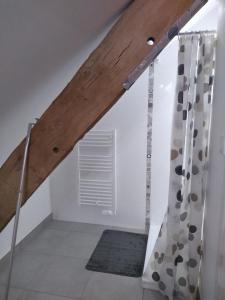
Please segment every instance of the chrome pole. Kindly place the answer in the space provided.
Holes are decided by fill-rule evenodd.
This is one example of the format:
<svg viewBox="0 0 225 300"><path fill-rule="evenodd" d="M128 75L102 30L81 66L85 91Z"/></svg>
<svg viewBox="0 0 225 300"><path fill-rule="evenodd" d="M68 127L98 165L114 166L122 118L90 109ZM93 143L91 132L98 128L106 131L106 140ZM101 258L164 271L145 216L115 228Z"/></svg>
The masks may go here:
<svg viewBox="0 0 225 300"><path fill-rule="evenodd" d="M18 195L17 202L16 211L13 230L12 240L11 244L10 257L8 274L5 293L4 300L8 300L12 274L14 257L16 243L18 227L20 212L20 210L22 203L24 193L24 189L25 177L28 153L29 146L31 133L31 130L33 126L33 123L29 123L27 131L27 137L26 135L24 154L21 173L20 180Z"/></svg>

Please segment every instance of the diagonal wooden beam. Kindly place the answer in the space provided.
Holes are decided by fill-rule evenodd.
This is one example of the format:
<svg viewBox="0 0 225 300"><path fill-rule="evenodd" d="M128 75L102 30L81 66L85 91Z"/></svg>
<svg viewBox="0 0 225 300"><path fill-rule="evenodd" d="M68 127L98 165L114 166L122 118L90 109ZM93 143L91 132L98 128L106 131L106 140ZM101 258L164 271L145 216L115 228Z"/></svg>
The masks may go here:
<svg viewBox="0 0 225 300"><path fill-rule="evenodd" d="M199 8L207 1L203 0L135 0L100 44L83 65L71 81L45 112L32 130L27 174L26 193L24 199L24 203L55 168L69 153L77 142L113 105L125 91L123 84L139 64L156 48L168 33L171 39L177 28L172 25L187 12L186 22L190 17L190 8L197 4L193 9ZM6 226L15 213L16 202L24 145L24 140L9 157L0 169L0 231ZM149 46L146 41L150 36L155 38L155 46Z"/></svg>

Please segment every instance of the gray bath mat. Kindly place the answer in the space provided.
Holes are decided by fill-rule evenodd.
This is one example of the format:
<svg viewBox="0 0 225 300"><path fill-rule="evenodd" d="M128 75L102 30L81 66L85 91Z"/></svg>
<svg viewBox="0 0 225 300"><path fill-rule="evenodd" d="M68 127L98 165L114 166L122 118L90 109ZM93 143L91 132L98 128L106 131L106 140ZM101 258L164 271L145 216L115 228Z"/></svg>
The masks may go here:
<svg viewBox="0 0 225 300"><path fill-rule="evenodd" d="M141 277L142 275L145 257L147 242L147 235L120 231L111 230L107 230L103 232L102 236L95 249L86 267L87 271L88 270L99 272L108 273L127 276L132 277Z"/></svg>

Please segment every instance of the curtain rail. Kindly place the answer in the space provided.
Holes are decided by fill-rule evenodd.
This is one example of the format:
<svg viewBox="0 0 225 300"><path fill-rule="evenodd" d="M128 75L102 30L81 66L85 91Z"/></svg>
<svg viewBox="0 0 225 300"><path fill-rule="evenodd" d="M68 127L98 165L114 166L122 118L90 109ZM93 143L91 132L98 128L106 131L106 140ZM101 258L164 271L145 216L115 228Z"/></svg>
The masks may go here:
<svg viewBox="0 0 225 300"><path fill-rule="evenodd" d="M178 34L178 38L179 36L192 35L199 35L203 34L207 35L216 34L216 33L215 29L214 31L194 31L186 32L182 32Z"/></svg>

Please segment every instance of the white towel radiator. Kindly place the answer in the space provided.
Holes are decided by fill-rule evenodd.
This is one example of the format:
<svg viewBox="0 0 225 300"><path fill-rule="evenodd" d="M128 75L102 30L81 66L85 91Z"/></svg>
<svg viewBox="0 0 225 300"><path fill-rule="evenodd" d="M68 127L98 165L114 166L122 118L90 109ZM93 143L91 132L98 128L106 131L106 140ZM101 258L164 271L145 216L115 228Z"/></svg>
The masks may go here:
<svg viewBox="0 0 225 300"><path fill-rule="evenodd" d="M79 205L97 206L103 210L102 212L109 215L116 213L116 131L112 130L108 131L104 130L90 130L79 143L78 148L79 183Z"/></svg>

